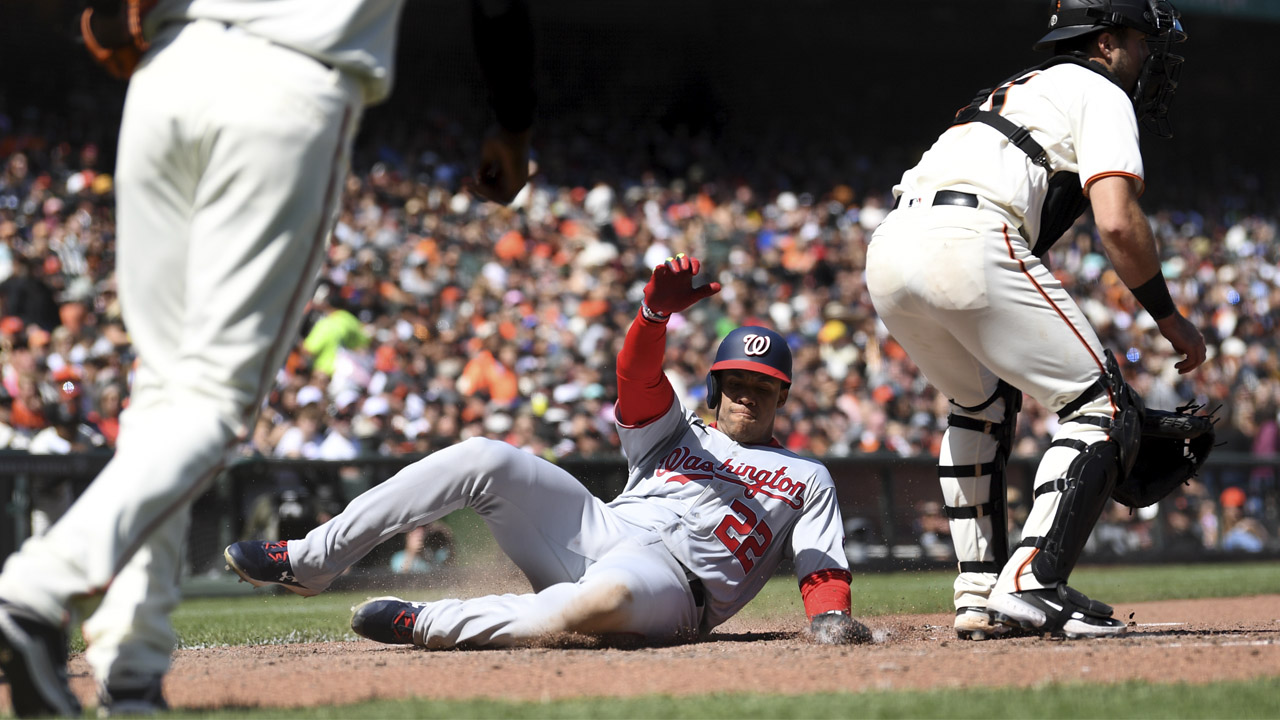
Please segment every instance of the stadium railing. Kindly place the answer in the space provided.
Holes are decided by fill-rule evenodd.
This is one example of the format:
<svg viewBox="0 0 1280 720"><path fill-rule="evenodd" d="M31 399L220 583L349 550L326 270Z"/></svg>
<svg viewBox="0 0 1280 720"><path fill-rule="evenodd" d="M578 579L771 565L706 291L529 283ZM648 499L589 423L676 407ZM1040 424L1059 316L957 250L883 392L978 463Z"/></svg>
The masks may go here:
<svg viewBox="0 0 1280 720"><path fill-rule="evenodd" d="M221 568L221 548L237 539L297 537L345 505L347 501L418 459L414 456L379 456L336 462L247 458L233 460L194 504L187 553L189 573L200 574ZM846 531L846 549L852 563L875 569L950 567L955 561L945 554L930 553L918 535L918 514L925 503L941 503L934 458L861 455L825 460L837 485ZM1179 560L1220 559L1232 553L1175 542L1167 516L1180 511L1195 520L1199 503L1210 498L1220 528L1224 512L1218 500L1223 490L1235 486L1245 500L1244 510L1262 524L1268 534L1261 553L1246 556L1280 556L1280 456L1259 456L1243 453L1215 453L1198 478L1205 490L1197 495L1176 493L1155 507L1140 512L1105 516L1110 541L1093 542L1084 555L1087 562L1163 562ZM110 458L110 454L37 455L0 450L0 561L16 549L33 530L33 512L56 518L57 507L82 491ZM563 460L559 463L599 497L612 498L624 488L627 470L621 457L608 457ZM1036 458L1016 457L1009 462L1009 485L1029 500Z"/></svg>

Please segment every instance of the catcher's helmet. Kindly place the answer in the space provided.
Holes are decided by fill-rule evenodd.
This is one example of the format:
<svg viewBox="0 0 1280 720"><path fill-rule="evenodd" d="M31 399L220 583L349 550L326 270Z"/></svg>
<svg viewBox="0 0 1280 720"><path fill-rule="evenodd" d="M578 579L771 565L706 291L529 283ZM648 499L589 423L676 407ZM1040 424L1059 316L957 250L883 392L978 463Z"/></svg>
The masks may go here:
<svg viewBox="0 0 1280 720"><path fill-rule="evenodd" d="M788 387L791 382L792 354L784 337L772 330L756 326L744 326L731 331L720 343L715 359L706 378L708 392L706 401L709 408L716 409L720 399L720 384L717 371L738 369L761 373L779 379Z"/></svg>
<svg viewBox="0 0 1280 720"><path fill-rule="evenodd" d="M1049 31L1032 48L1036 50L1052 50L1054 43L1083 35L1109 27L1133 27L1147 35L1179 42L1185 38L1179 20L1179 13L1168 0L1051 0L1051 11L1049 21Z"/></svg>
<svg viewBox="0 0 1280 720"><path fill-rule="evenodd" d="M1052 0L1049 30L1033 47L1037 50L1053 50L1056 43L1110 27L1128 27L1137 29L1147 35L1150 52L1131 95L1137 117L1148 130L1159 137L1166 138L1173 136L1168 116L1172 99L1178 85L1183 57L1170 53L1171 44L1186 41L1178 12L1169 0Z"/></svg>

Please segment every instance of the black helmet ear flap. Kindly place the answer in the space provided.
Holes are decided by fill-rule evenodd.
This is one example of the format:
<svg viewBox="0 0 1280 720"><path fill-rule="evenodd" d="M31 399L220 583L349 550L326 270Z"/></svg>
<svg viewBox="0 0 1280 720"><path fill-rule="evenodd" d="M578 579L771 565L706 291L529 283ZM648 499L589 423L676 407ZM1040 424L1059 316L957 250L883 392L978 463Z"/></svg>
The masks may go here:
<svg viewBox="0 0 1280 720"><path fill-rule="evenodd" d="M709 409L714 410L719 405L721 392L719 378L715 372L708 372L706 379L707 392L706 403Z"/></svg>

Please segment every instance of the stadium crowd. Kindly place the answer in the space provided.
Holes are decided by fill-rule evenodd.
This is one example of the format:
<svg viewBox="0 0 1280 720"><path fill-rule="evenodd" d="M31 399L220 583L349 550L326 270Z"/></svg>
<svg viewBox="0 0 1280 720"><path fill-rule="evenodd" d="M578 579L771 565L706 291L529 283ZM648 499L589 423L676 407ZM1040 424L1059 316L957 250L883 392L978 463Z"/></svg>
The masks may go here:
<svg viewBox="0 0 1280 720"><path fill-rule="evenodd" d="M896 169L888 159L869 160L845 146L778 138L750 150L659 127L542 127L535 143L543 162L512 208L482 203L464 187L468 133L436 117L425 132L396 138L394 146L364 148L346 185L336 231L302 332L242 453L256 456L341 460L366 454L423 453L481 434L556 460L618 453L613 424L614 360L652 267L677 252L694 253L725 287L718 296L671 321L667 368L684 403L704 409L706 363L719 337L741 324L767 324L788 336L795 352L795 384L778 420L778 437L788 448L817 456L937 454L948 407L876 320L861 273L867 240L886 210ZM131 351L113 285L112 179L95 145L65 143L9 122L0 149L0 447L55 454L112 447L128 395ZM1183 378L1173 370L1167 345L1113 273L1085 216L1052 252L1053 266L1151 407L1172 408L1189 400L1220 409L1219 451L1275 454L1280 390L1276 321L1280 311L1280 251L1276 216L1245 213L1224 202L1212 212L1150 207L1173 297L1206 336L1211 357L1199 371ZM1183 492L1178 510L1203 547L1220 545L1230 528L1210 528L1202 510L1229 496L1242 515L1259 517L1278 494L1273 474L1223 472ZM1056 418L1028 400L1019 421L1016 455L1037 455L1046 448Z"/></svg>

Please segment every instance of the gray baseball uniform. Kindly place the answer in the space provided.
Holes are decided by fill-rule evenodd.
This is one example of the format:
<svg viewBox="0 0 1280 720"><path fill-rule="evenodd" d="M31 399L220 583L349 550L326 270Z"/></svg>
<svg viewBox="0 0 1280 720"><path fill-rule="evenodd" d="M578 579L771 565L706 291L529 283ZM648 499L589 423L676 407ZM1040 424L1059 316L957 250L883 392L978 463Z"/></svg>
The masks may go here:
<svg viewBox="0 0 1280 720"><path fill-rule="evenodd" d="M619 591L631 594L627 610L590 629L595 632L632 633L660 641L709 631L736 613L760 591L788 549L792 552L800 579L827 568L848 573L842 546L842 527L832 479L823 465L776 447L739 445L674 402L665 414L642 427L619 427L631 474L626 490L608 504L593 496L575 478L551 463L500 442L476 438L432 454L353 500L344 512L287 547L296 581L312 590L323 590L343 571L387 538L469 506L485 520L503 550L527 576L535 592L428 603L414 627L415 643L434 649L462 644L500 646L556 631L584 628L574 622L604 598Z"/></svg>

